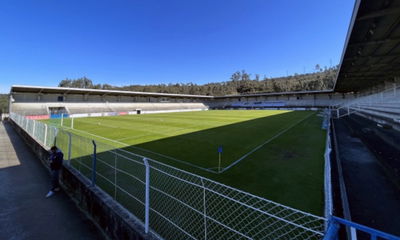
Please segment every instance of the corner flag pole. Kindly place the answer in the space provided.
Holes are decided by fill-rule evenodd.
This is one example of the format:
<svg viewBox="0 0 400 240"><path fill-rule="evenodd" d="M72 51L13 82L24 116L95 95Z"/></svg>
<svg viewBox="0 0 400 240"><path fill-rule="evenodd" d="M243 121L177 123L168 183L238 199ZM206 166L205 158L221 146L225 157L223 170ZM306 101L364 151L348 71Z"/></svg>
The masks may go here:
<svg viewBox="0 0 400 240"><path fill-rule="evenodd" d="M219 169L218 171L220 174L221 170L221 154L219 151L219 165L218 169Z"/></svg>
<svg viewBox="0 0 400 240"><path fill-rule="evenodd" d="M221 168L221 160L223 149L222 145L221 147L220 145L218 148L219 157L218 172L219 173L220 173L222 169Z"/></svg>

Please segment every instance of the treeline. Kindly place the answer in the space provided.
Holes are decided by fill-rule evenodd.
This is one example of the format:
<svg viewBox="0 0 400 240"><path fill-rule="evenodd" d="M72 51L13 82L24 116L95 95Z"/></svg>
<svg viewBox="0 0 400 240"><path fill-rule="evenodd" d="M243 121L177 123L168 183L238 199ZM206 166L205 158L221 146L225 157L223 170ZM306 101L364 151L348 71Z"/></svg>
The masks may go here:
<svg viewBox="0 0 400 240"><path fill-rule="evenodd" d="M233 73L229 81L213 83L209 83L200 85L193 83L160 84L144 85L113 86L109 84L94 84L89 78L85 77L77 79L66 79L61 81L58 86L63 87L88 88L112 90L123 90L145 92L172 93L221 96L223 95L242 94L280 92L307 91L333 89L334 82L338 67L322 68L317 64L315 68L315 72L304 74L295 74L290 76L273 78L264 77L262 78L257 74L253 76L245 71L240 71Z"/></svg>
<svg viewBox="0 0 400 240"><path fill-rule="evenodd" d="M295 74L290 76L273 78L263 77L261 78L259 74L252 75L243 70L233 73L229 81L204 84L200 85L193 83L187 83L165 84L116 86L108 84L94 84L92 80L86 77L75 79L64 79L59 83L58 87L83 88L114 90L121 90L145 92L171 93L186 94L224 96L222 95L261 93L284 92L307 91L333 89L338 66L328 68L326 67L322 68L317 64L315 68L315 72L304 74ZM0 113L8 113L8 94L0 94Z"/></svg>
<svg viewBox="0 0 400 240"><path fill-rule="evenodd" d="M9 95L7 94L0 94L0 114L3 113L8 113L9 103L8 105L9 99Z"/></svg>

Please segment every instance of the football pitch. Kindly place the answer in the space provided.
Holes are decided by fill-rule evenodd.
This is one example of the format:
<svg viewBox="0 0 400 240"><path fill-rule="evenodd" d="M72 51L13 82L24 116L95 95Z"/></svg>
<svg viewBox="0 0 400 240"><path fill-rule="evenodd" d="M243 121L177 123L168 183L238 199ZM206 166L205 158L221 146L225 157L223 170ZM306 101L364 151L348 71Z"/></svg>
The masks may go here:
<svg viewBox="0 0 400 240"><path fill-rule="evenodd" d="M323 215L323 174L325 141L326 131L321 129L322 118L312 111L258 110L211 110L208 111L134 115L82 118L74 118L74 129L71 129L71 119L63 119L63 125L66 130L78 135L90 138L99 143L104 143L116 148L120 148L200 175L221 182L225 184L286 205L318 215ZM49 123L60 126L60 120L48 120Z"/></svg>

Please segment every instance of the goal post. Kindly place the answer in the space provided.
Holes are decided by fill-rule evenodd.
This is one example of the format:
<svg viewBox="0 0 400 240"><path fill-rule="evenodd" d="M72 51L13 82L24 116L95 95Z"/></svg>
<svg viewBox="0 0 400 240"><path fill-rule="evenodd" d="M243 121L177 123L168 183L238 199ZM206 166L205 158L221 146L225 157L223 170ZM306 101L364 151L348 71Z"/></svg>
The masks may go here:
<svg viewBox="0 0 400 240"><path fill-rule="evenodd" d="M60 125L65 128L69 128L73 129L74 127L74 120L73 116L67 115L65 117L65 114L63 118L62 119L62 123L64 124Z"/></svg>
<svg viewBox="0 0 400 240"><path fill-rule="evenodd" d="M71 116L67 114L61 114L60 118L59 119L55 121L57 125L63 128L69 128L73 129L74 127L74 120L73 116Z"/></svg>

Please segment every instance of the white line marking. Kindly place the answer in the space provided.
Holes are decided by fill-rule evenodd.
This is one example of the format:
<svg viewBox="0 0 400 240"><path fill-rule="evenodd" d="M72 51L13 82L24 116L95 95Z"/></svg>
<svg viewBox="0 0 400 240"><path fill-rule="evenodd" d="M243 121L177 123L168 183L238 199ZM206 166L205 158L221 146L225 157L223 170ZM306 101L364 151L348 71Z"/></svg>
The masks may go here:
<svg viewBox="0 0 400 240"><path fill-rule="evenodd" d="M213 173L217 173L217 172L191 163L189 162L183 161L170 156L165 155L160 153L154 152L153 151L138 147L124 143L111 139L107 138L94 134L81 130L75 129L71 129L72 131L76 131L91 135L92 136L103 139L107 141L113 142L121 145L127 147L135 148L140 150L146 152L160 156L186 165L205 171Z"/></svg>
<svg viewBox="0 0 400 240"><path fill-rule="evenodd" d="M203 124L200 124L184 128L179 128L174 130L166 131L152 131L148 130L146 131L150 133L140 135L124 137L122 138L114 139L117 141L129 140L133 139L137 139L143 137L150 136L153 134L159 134L169 136L170 133L178 132L181 131L194 128L199 126L203 126L205 124L201 123ZM130 129L135 130L135 128L132 128L128 126L120 127L111 126L107 124L101 123L103 122L98 121L95 123L92 122L94 121L88 122L90 121L85 121L86 117L81 120L88 124L92 125L96 125L103 126L110 128L121 129L121 130ZM151 126L151 124L145 123L143 121L140 123ZM159 120L161 121L165 121L164 120L160 118ZM110 120L108 119L107 119L105 120Z"/></svg>
<svg viewBox="0 0 400 240"><path fill-rule="evenodd" d="M301 122L313 115L315 113L312 113L291 125L287 128L281 131L275 135L264 142L253 149L249 152L244 155L223 169L220 173L222 173L226 171L232 167L237 164L241 161L246 158L253 153L270 142L277 138L289 130L297 125Z"/></svg>
<svg viewBox="0 0 400 240"><path fill-rule="evenodd" d="M116 139L117 141L128 140L128 139L130 140L139 138L153 135L154 134L165 135L169 137L172 136L168 134L172 133L179 132L184 130L191 129L194 127L198 126L196 125L194 126L185 128L181 128L169 131L150 131L149 130L150 134L144 134L135 136L131 136L118 139Z"/></svg>

